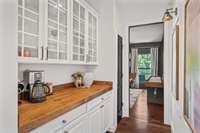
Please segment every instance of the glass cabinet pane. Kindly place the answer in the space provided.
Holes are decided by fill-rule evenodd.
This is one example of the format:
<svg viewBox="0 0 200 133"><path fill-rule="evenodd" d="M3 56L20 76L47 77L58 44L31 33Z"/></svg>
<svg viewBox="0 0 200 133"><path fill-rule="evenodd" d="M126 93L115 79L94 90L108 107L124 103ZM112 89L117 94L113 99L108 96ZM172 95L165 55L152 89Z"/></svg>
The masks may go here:
<svg viewBox="0 0 200 133"><path fill-rule="evenodd" d="M23 21L21 16L18 16L18 31L22 31L22 21Z"/></svg>
<svg viewBox="0 0 200 133"><path fill-rule="evenodd" d="M81 6L80 7L80 18L84 20L85 20L85 8Z"/></svg>
<svg viewBox="0 0 200 133"><path fill-rule="evenodd" d="M53 6L49 4L48 7L48 18L52 20L57 21L58 15L58 11L56 7L57 6Z"/></svg>
<svg viewBox="0 0 200 133"><path fill-rule="evenodd" d="M73 30L72 28L73 32L73 52L72 50L73 54L72 59L74 61L85 62L85 53L86 55L85 49L85 45L86 24L85 20L86 12L85 7L83 6L75 0L73 0Z"/></svg>
<svg viewBox="0 0 200 133"><path fill-rule="evenodd" d="M58 37L58 33L56 29L48 28L48 38L51 39L55 40L56 41Z"/></svg>
<svg viewBox="0 0 200 133"><path fill-rule="evenodd" d="M60 11L60 13L58 14L60 14L59 18L60 24L67 25L67 13L66 13L62 11Z"/></svg>
<svg viewBox="0 0 200 133"><path fill-rule="evenodd" d="M68 9L68 0L60 0L60 6L63 8Z"/></svg>
<svg viewBox="0 0 200 133"><path fill-rule="evenodd" d="M39 21L40 21L39 18L39 0L18 0L18 56L28 57L39 58L39 47L40 37L39 26L40 28Z"/></svg>
<svg viewBox="0 0 200 133"><path fill-rule="evenodd" d="M24 10L26 11L24 13L25 17L29 18L33 21L37 22L39 20L39 16L38 15L33 13L29 11Z"/></svg>
<svg viewBox="0 0 200 133"><path fill-rule="evenodd" d="M36 48L35 45L36 44L38 44L38 40L39 41L37 36L33 36L26 34L24 34L24 44L28 45L26 46L31 46Z"/></svg>
<svg viewBox="0 0 200 133"><path fill-rule="evenodd" d="M88 15L88 50L87 57L86 61L90 63L96 63L97 59L97 18L89 12Z"/></svg>
<svg viewBox="0 0 200 133"><path fill-rule="evenodd" d="M18 0L18 5L22 6L22 0Z"/></svg>
<svg viewBox="0 0 200 133"><path fill-rule="evenodd" d="M85 32L85 23L83 22L81 22L80 27L80 31L83 35Z"/></svg>
<svg viewBox="0 0 200 133"><path fill-rule="evenodd" d="M48 59L65 60L67 60L67 53L68 39L67 35L68 29L68 13L69 15L68 6L68 0L49 0L48 3L48 44L49 54Z"/></svg>
<svg viewBox="0 0 200 133"><path fill-rule="evenodd" d="M57 52L51 51L49 49L48 54L48 58L51 59L57 59Z"/></svg>
<svg viewBox="0 0 200 133"><path fill-rule="evenodd" d="M25 8L29 9L37 13L39 12L39 0L25 0Z"/></svg>
<svg viewBox="0 0 200 133"><path fill-rule="evenodd" d="M49 50L56 50L57 48L57 42L55 41L49 40L48 42L48 46Z"/></svg>
<svg viewBox="0 0 200 133"><path fill-rule="evenodd" d="M79 17L79 3L78 2L74 0L73 3L73 15L77 17Z"/></svg>
<svg viewBox="0 0 200 133"><path fill-rule="evenodd" d="M24 19L24 31L29 33L39 35L39 23L34 22L26 19Z"/></svg>
<svg viewBox="0 0 200 133"><path fill-rule="evenodd" d="M37 58L38 56L38 50L35 48L24 47L24 57L33 57Z"/></svg>

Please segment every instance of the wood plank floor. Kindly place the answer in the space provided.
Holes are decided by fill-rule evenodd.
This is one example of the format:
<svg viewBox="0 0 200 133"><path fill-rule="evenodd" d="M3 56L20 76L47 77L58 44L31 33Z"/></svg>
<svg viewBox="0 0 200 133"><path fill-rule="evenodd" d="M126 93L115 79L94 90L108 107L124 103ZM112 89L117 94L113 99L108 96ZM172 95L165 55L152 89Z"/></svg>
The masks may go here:
<svg viewBox="0 0 200 133"><path fill-rule="evenodd" d="M147 95L146 91L140 95L136 103L130 111L130 118L123 118L118 125L117 131L114 133L171 133L170 127L163 124L163 111L164 113L162 105L152 104L147 104Z"/></svg>

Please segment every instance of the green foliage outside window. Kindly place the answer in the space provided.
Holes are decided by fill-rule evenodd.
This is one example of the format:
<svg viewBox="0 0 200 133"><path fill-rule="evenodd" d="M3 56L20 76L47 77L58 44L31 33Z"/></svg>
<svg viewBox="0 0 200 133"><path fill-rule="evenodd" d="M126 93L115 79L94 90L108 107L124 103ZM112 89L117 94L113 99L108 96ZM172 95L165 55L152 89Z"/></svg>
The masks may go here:
<svg viewBox="0 0 200 133"><path fill-rule="evenodd" d="M138 57L137 61L138 59L137 68L138 66L138 71L139 75L145 75L145 80L147 80L151 75L151 54L139 54Z"/></svg>

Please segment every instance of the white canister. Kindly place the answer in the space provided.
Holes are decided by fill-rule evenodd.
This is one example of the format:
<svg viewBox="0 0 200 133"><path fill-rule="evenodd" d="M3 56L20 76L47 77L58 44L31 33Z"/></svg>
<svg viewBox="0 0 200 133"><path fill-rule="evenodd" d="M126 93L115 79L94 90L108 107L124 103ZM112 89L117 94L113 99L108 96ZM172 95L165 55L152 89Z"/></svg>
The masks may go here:
<svg viewBox="0 0 200 133"><path fill-rule="evenodd" d="M84 86L87 87L91 87L92 83L93 85L94 78L94 74L91 72L87 72L89 73L85 73L84 78Z"/></svg>

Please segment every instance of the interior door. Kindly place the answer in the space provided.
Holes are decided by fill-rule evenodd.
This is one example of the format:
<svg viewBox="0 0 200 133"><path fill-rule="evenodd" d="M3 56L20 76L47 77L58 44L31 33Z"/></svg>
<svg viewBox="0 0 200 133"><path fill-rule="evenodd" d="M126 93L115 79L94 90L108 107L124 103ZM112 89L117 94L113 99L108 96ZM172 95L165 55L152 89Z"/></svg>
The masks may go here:
<svg viewBox="0 0 200 133"><path fill-rule="evenodd" d="M122 37L118 35L118 88L117 86L118 94L118 102L117 106L118 112L118 123L121 118L122 116L122 87L123 71L123 65L122 67L123 59L123 39Z"/></svg>

